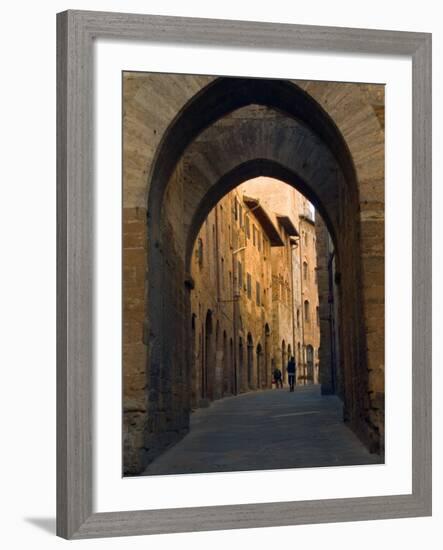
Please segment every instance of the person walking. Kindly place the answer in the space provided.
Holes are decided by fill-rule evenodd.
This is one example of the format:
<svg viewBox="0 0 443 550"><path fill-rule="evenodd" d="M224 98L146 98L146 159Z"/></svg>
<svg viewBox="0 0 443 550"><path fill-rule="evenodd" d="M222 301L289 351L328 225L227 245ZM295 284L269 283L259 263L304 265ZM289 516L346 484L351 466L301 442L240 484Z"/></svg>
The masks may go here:
<svg viewBox="0 0 443 550"><path fill-rule="evenodd" d="M281 370L277 367L276 367L273 374L275 383L276 385L276 389L281 388L283 387L282 378L282 374Z"/></svg>
<svg viewBox="0 0 443 550"><path fill-rule="evenodd" d="M288 380L289 385L290 389L289 391L292 392L294 391L295 382L296 368L296 364L294 356L292 356L289 361L287 366Z"/></svg>

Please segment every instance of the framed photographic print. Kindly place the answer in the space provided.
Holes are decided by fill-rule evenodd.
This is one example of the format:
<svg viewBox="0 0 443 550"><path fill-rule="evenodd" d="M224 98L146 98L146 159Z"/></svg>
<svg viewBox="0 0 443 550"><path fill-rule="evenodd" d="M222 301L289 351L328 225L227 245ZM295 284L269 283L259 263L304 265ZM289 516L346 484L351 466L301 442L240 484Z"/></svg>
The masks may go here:
<svg viewBox="0 0 443 550"><path fill-rule="evenodd" d="M58 14L58 534L66 539L421 516L431 514L431 38L429 34L77 11Z"/></svg>

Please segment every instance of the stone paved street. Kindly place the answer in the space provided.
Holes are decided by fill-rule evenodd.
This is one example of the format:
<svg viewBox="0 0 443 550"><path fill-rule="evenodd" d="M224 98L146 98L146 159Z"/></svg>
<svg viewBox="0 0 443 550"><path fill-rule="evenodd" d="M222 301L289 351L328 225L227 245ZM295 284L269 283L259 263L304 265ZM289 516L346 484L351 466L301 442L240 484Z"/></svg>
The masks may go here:
<svg viewBox="0 0 443 550"><path fill-rule="evenodd" d="M367 464L381 462L380 456L369 453L354 434L341 420L341 401L335 396L321 396L319 386L298 386L293 394L286 389L254 392L227 398L213 402L209 408L196 410L191 417L191 431L177 444L168 450L147 467L144 475L232 471L285 468Z"/></svg>

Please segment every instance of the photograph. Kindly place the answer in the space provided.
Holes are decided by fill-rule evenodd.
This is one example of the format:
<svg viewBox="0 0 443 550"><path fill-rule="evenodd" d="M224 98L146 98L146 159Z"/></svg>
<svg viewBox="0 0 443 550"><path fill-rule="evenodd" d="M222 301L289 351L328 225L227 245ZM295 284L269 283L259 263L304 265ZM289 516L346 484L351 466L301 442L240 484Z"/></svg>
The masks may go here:
<svg viewBox="0 0 443 550"><path fill-rule="evenodd" d="M148 476L385 464L385 85L374 83L295 80L122 71L122 404L123 476Z"/></svg>
<svg viewBox="0 0 443 550"><path fill-rule="evenodd" d="M24 0L4 6L2 113L4 135L2 236L3 387L2 536L5 549L60 550L69 540L82 549L214 550L286 547L335 550L439 549L443 522L443 456L442 401L438 396L443 369L433 367L442 331L443 286L437 283L442 266L443 194L443 164L442 146L443 34L438 3L425 0L419 5L375 0L366 8L352 0L259 3L162 0L79 0L73 5L57 0L40 3Z"/></svg>

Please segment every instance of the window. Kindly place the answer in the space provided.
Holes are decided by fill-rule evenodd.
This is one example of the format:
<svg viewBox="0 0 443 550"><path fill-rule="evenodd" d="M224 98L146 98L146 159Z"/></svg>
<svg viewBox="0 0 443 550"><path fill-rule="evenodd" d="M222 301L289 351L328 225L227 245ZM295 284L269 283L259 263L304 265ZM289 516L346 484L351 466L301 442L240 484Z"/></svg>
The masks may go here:
<svg viewBox="0 0 443 550"><path fill-rule="evenodd" d="M308 363L312 363L313 361L314 356L313 351L313 347L310 345L309 344L306 348L306 352L307 360Z"/></svg>
<svg viewBox="0 0 443 550"><path fill-rule="evenodd" d="M260 252L261 248L261 233L258 229L257 236L257 243L258 249Z"/></svg>
<svg viewBox="0 0 443 550"><path fill-rule="evenodd" d="M258 282L256 282L256 303L259 307L261 304L261 294L260 283Z"/></svg>
<svg viewBox="0 0 443 550"><path fill-rule="evenodd" d="M241 205L239 205L239 220L239 224L242 229L243 226L243 209Z"/></svg>
<svg viewBox="0 0 443 550"><path fill-rule="evenodd" d="M303 263L303 278L306 282L308 279L308 265L306 261L304 262Z"/></svg>
<svg viewBox="0 0 443 550"><path fill-rule="evenodd" d="M242 264L239 260L237 265L238 267L238 290L241 291L243 283L243 279Z"/></svg>
<svg viewBox="0 0 443 550"><path fill-rule="evenodd" d="M305 232L303 232L304 245L307 246L308 242L307 237L308 239L307 234L306 232Z"/></svg>
<svg viewBox="0 0 443 550"><path fill-rule="evenodd" d="M197 242L196 253L196 258L198 263L200 267L203 265L203 242L201 238L199 238Z"/></svg>
<svg viewBox="0 0 443 550"><path fill-rule="evenodd" d="M297 327L300 327L300 311L301 310L297 309L296 316L297 323Z"/></svg>
<svg viewBox="0 0 443 550"><path fill-rule="evenodd" d="M257 234L257 230L255 225L253 225L253 245L256 246Z"/></svg>
<svg viewBox="0 0 443 550"><path fill-rule="evenodd" d="M317 305L316 310L316 316L317 324L319 327L320 323L320 317L319 312L319 308Z"/></svg>
<svg viewBox="0 0 443 550"><path fill-rule="evenodd" d="M310 318L310 307L309 302L307 299L304 303L304 318L306 322L309 322Z"/></svg>
<svg viewBox="0 0 443 550"><path fill-rule="evenodd" d="M234 218L236 222L238 219L238 202L236 198L234 198Z"/></svg>
<svg viewBox="0 0 443 550"><path fill-rule="evenodd" d="M249 240L250 237L250 220L248 215L245 215L245 221L246 235Z"/></svg>
<svg viewBox="0 0 443 550"><path fill-rule="evenodd" d="M247 295L250 300L252 297L252 281L251 274L249 273L247 273Z"/></svg>

